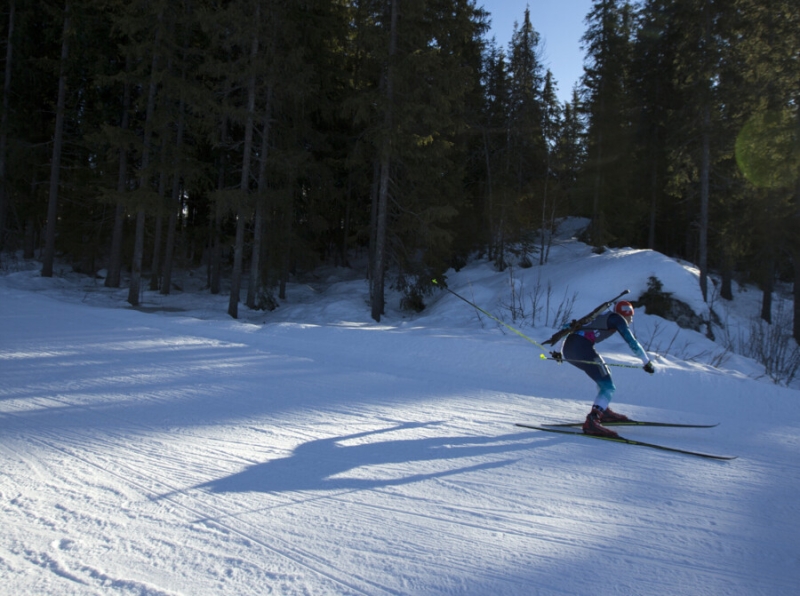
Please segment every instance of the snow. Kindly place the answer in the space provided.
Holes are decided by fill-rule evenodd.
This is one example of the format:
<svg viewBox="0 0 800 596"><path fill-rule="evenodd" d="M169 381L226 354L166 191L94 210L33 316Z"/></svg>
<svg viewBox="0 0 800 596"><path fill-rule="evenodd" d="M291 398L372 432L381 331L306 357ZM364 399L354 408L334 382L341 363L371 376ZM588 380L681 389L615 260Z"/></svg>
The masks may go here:
<svg viewBox="0 0 800 596"><path fill-rule="evenodd" d="M366 282L352 270L329 268L309 282L290 284L288 299L270 314L241 307L238 321L226 316L227 297L188 291L167 296L145 291L141 310L126 305L127 292L63 270L49 280L20 260L0 277L0 594L372 595L795 594L800 576L800 420L797 391L770 383L758 363L732 354L721 360L722 346L638 309L633 330L656 359L655 376L634 368L614 368L616 410L643 419L721 424L713 429L625 428L626 437L739 457L726 462L522 429L514 422L549 423L583 419L595 395L593 383L575 368L540 359L541 350L446 291L429 298L427 310L412 316L395 309L396 295L380 325L369 319ZM627 288L635 300L655 274L668 290L704 314L695 268L651 251L616 249L596 254L575 239L564 238L545 265L499 272L483 260L447 274L448 287L539 342L554 332L556 307L574 295L573 317ZM743 328L757 309L757 293L739 288L732 304L713 303L724 319ZM600 347L609 363L637 364L624 342L613 337ZM515 320L510 308L512 285L528 318ZM187 290L205 281L187 273L178 281ZM531 317L537 291L540 307L550 294L549 310Z"/></svg>

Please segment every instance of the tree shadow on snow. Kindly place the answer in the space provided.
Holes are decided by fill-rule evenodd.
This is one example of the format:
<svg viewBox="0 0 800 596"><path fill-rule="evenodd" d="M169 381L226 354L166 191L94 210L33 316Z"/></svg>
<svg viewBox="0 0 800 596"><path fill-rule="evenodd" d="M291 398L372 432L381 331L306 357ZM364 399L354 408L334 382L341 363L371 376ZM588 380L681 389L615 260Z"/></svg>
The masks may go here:
<svg viewBox="0 0 800 596"><path fill-rule="evenodd" d="M251 492L274 493L307 490L343 490L370 489L407 484L428 479L505 466L514 463L517 459L507 459L453 467L454 460L511 453L529 448L532 440L530 433L521 433L487 437L471 436L467 437L449 436L359 442L351 445L345 442L371 438L397 431L434 425L439 423L407 423L382 429L343 436L313 440L299 445L289 456L250 466L242 471L195 487L220 493ZM427 471L409 474L409 468L401 464L412 464ZM359 469L374 465L372 470Z"/></svg>

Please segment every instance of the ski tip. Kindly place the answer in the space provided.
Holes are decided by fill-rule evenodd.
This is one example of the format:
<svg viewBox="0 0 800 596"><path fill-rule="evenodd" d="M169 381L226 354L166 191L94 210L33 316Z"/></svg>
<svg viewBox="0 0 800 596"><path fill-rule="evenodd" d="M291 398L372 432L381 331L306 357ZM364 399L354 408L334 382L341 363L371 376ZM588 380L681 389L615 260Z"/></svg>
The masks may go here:
<svg viewBox="0 0 800 596"><path fill-rule="evenodd" d="M721 455L696 451L673 447L631 439L622 436L612 437L587 434L576 428L558 428L551 426L543 426L521 423L515 423L516 426L529 429L574 436L579 436L591 439L603 440L613 442L651 448L667 452L677 453L714 460L728 461L737 459L739 456L725 455Z"/></svg>

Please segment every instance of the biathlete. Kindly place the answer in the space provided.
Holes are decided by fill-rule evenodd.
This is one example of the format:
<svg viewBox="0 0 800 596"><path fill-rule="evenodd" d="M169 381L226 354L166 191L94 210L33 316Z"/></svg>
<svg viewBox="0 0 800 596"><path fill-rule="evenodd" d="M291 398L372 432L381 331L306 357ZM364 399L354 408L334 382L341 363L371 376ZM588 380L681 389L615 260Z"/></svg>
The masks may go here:
<svg viewBox="0 0 800 596"><path fill-rule="evenodd" d="M618 301L613 311L600 315L589 323L566 337L562 349L563 360L582 370L597 384L598 392L591 410L582 427L584 433L597 436L618 437L616 432L603 426L602 423L627 421L628 417L612 411L609 406L616 388L613 382L609 368L595 349L595 345L616 333L620 334L636 356L642 360L644 370L651 374L656 371L647 354L630 329L634 314L633 306L628 301Z"/></svg>

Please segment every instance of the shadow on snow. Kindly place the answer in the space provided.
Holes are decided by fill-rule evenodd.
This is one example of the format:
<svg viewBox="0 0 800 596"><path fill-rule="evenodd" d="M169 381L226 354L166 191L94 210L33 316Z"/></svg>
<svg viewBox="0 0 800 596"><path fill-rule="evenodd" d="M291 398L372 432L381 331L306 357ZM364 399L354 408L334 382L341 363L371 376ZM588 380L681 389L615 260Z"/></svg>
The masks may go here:
<svg viewBox="0 0 800 596"><path fill-rule="evenodd" d="M382 429L309 441L298 446L289 456L250 466L242 471L195 487L220 493L241 492L285 492L307 490L339 490L370 489L407 484L430 479L501 467L514 463L516 458L452 467L453 460L513 453L529 448L533 440L529 433L523 433L486 437L473 436L467 437L447 436L362 442L348 446L344 442L375 437L398 431L435 425L440 423L406 423ZM412 473L403 465L413 463L418 467L437 470ZM358 469L373 465L379 469L367 471Z"/></svg>

